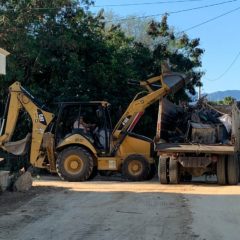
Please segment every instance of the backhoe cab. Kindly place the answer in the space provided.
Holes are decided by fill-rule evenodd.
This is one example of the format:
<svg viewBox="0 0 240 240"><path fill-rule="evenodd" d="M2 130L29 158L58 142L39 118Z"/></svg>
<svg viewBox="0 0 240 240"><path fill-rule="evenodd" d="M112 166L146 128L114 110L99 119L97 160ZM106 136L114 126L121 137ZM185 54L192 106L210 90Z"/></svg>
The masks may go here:
<svg viewBox="0 0 240 240"><path fill-rule="evenodd" d="M96 151L100 155L108 155L110 150L110 134L112 130L112 127L109 109L110 104L104 101L97 101L93 102L65 102L59 103L59 112L56 120L54 132L54 139L56 146L61 146L70 136L75 135L82 135L88 142L92 144Z"/></svg>
<svg viewBox="0 0 240 240"><path fill-rule="evenodd" d="M102 173L111 171L121 172L124 177L133 181L145 180L151 178L154 161L153 154L153 141L143 136L138 135L132 132L137 123L147 107L170 93L174 92L183 86L186 82L185 76L179 73L165 72L161 75L138 83L146 88L147 92L137 94L114 128L112 129L111 119L109 111L109 103L104 101L71 103L71 102L60 103L59 112L55 119L53 114L47 111L40 106L31 94L21 87L20 83L14 83L9 89L9 97L3 120L0 137L0 146L5 150L16 154L20 154L24 152L24 145L29 139L31 146L30 153L30 161L33 166L41 168L46 168L51 172L57 172L62 179L70 181L83 181L94 177L98 171ZM11 143L11 137L14 131L19 112L22 108L30 115L32 122L32 134L27 136L22 142L15 143ZM157 91L152 88L158 86Z"/></svg>

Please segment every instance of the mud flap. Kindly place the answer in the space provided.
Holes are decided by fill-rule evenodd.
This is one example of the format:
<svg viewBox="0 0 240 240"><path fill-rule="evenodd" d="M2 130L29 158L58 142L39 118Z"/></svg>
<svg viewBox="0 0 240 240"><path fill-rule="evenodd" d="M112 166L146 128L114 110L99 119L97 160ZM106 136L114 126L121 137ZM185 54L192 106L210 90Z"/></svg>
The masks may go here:
<svg viewBox="0 0 240 240"><path fill-rule="evenodd" d="M4 147L6 151L15 155L19 155L18 156L26 154L26 153L28 149L29 143L31 138L31 134L29 132L24 139L14 142L9 142L4 144Z"/></svg>

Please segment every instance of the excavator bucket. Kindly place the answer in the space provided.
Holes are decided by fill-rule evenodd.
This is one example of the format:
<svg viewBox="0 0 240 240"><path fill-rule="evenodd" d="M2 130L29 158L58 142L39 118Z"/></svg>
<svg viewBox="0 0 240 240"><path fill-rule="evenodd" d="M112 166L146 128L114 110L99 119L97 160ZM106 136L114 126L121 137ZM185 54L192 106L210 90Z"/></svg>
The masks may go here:
<svg viewBox="0 0 240 240"><path fill-rule="evenodd" d="M15 155L20 155L18 156L22 155L26 154L26 153L28 149L29 143L31 139L31 135L29 132L26 137L24 139L14 142L9 142L4 144L4 147L6 151Z"/></svg>
<svg viewBox="0 0 240 240"><path fill-rule="evenodd" d="M163 74L162 83L162 84L167 86L170 90L172 93L176 93L178 91L183 87L190 82L190 79L187 79L185 75L180 73L174 72L171 72Z"/></svg>

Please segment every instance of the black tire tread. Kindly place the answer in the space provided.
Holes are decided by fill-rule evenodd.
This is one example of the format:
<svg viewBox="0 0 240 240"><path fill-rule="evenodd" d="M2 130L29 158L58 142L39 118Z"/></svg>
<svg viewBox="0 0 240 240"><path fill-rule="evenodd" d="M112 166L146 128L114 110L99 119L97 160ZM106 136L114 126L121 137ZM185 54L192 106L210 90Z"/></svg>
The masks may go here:
<svg viewBox="0 0 240 240"><path fill-rule="evenodd" d="M237 185L239 180L239 170L238 159L236 154L232 155L228 155L227 168L227 174L228 184L231 185Z"/></svg>
<svg viewBox="0 0 240 240"><path fill-rule="evenodd" d="M171 158L170 157L169 164L169 180L171 184L178 184L180 180L179 170L179 166L178 161Z"/></svg>
<svg viewBox="0 0 240 240"><path fill-rule="evenodd" d="M72 182L84 181L88 179L91 175L93 170L93 166L94 164L93 159L91 155L88 151L83 148L79 146L71 146L62 150L58 156L56 163L56 169L59 176L62 180L64 180ZM63 165L64 156L68 151L79 152L81 151L85 156L87 160L88 165L85 172L79 176L73 175L75 176L68 174L66 171L65 173L62 165Z"/></svg>
<svg viewBox="0 0 240 240"><path fill-rule="evenodd" d="M224 155L220 155L217 163L217 178L218 184L223 185L227 184L226 171L226 156Z"/></svg>
<svg viewBox="0 0 240 240"><path fill-rule="evenodd" d="M161 157L159 157L158 172L159 180L161 184L168 184L169 182L168 176L167 173L167 158Z"/></svg>
<svg viewBox="0 0 240 240"><path fill-rule="evenodd" d="M97 166L94 166L91 174L88 178L87 180L91 180L95 178L97 176L98 172Z"/></svg>
<svg viewBox="0 0 240 240"><path fill-rule="evenodd" d="M122 169L122 174L123 178L124 178L130 181L143 181L147 180L147 179L149 175L150 170L150 166L147 160L143 155L137 154L133 154L128 156L127 156L123 162ZM135 176L131 174L128 170L128 164L133 160L138 160L142 163L143 167L143 170L141 175Z"/></svg>

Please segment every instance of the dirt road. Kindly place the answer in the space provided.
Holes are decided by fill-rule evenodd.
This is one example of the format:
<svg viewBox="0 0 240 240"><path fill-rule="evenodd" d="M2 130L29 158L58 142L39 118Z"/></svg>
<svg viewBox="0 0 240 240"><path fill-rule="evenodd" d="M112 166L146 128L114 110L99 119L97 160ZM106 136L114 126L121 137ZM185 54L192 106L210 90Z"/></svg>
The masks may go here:
<svg viewBox="0 0 240 240"><path fill-rule="evenodd" d="M133 183L114 181L95 181L80 183L72 183L59 181L57 177L52 177L34 181L34 187L27 194L17 193L5 193L0 196L0 239L17 240L63 239L80 240L84 239L93 240L141 240L152 240L156 239L171 240L214 240L229 239L238 240L240 235L240 186L218 186L214 184L161 185L156 181L140 183Z"/></svg>

